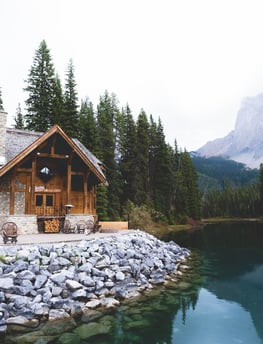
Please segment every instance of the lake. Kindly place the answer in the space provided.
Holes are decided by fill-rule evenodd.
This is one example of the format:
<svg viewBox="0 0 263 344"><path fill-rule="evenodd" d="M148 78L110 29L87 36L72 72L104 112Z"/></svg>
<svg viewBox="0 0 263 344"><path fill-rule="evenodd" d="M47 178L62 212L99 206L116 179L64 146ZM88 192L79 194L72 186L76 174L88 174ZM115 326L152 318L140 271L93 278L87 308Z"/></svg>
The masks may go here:
<svg viewBox="0 0 263 344"><path fill-rule="evenodd" d="M66 320L60 328L60 333L51 325L48 330L33 332L25 335L13 336L7 335L3 343L29 343L42 344L46 343L77 344L91 343L102 344L200 344L234 344L247 343L252 344L263 343L263 318L262 314L263 296L263 224L251 221L208 225L203 228L175 233L169 232L163 239L167 241L174 240L179 244L192 250L192 258L187 264L190 268L185 270L185 278L176 282L172 281L165 287L157 287L139 299L130 300L125 302L116 310L110 311L103 315L100 311L94 310L83 316L76 326Z"/></svg>

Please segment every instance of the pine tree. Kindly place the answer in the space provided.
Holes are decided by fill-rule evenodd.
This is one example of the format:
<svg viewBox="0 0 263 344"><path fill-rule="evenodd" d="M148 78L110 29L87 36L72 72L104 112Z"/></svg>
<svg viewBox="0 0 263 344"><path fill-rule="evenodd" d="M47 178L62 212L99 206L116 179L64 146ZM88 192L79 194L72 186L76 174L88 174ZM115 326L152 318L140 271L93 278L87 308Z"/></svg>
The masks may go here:
<svg viewBox="0 0 263 344"><path fill-rule="evenodd" d="M0 89L0 111L4 111L3 103L2 99L2 95L1 86Z"/></svg>
<svg viewBox="0 0 263 344"><path fill-rule="evenodd" d="M127 205L128 201L135 202L136 186L135 182L136 156L136 125L134 120L130 109L127 104L126 107L122 109L123 125L124 125L123 132L123 138L121 148L120 171L122 178L123 183L121 199L121 205Z"/></svg>
<svg viewBox="0 0 263 344"><path fill-rule="evenodd" d="M99 142L97 125L95 115L95 113L92 102L87 98L86 99L81 101L81 105L79 115L79 140L91 151L96 155L99 150Z"/></svg>
<svg viewBox="0 0 263 344"><path fill-rule="evenodd" d="M109 183L107 192L108 206L108 215L111 220L118 220L120 213L120 193L121 195L120 175L117 162L117 157L115 156L116 142L116 122L117 114L119 110L117 106L117 100L115 95L109 95L107 91L105 91L104 95L100 97L99 103L97 107L98 134L99 138L99 151L98 155L105 165L107 170L107 179Z"/></svg>
<svg viewBox="0 0 263 344"><path fill-rule="evenodd" d="M24 90L28 92L28 97L26 101L27 109L27 113L25 117L26 123L26 128L30 130L40 131L43 132L50 128L54 120L55 113L54 115L53 105L55 94L54 92L55 76L54 68L49 50L45 41L43 40L40 44L39 48L35 51L35 56L33 60L33 64L30 70L27 81L27 86Z"/></svg>
<svg viewBox="0 0 263 344"><path fill-rule="evenodd" d="M194 167L189 154L186 150L181 154L182 159L182 163L183 183L186 191L187 209L187 216L194 219L200 219L200 195L198 187L198 178L197 173Z"/></svg>
<svg viewBox="0 0 263 344"><path fill-rule="evenodd" d="M24 116L23 118L21 107L19 102L17 109L16 110L16 114L14 119L15 121L15 126L13 126L17 129L23 129L25 128L24 121Z"/></svg>
<svg viewBox="0 0 263 344"><path fill-rule="evenodd" d="M183 172L182 153L179 149L177 145L177 143L175 140L174 157L174 182L172 187L173 197L173 202L174 216L178 222L185 222L187 219L188 213L189 213L187 197L187 186L185 182L185 178Z"/></svg>
<svg viewBox="0 0 263 344"><path fill-rule="evenodd" d="M108 197L107 195L108 191L106 186L98 185L96 191L96 200L97 198L96 205L96 211L98 216L101 221L109 221L110 219L108 215Z"/></svg>
<svg viewBox="0 0 263 344"><path fill-rule="evenodd" d="M58 124L61 128L63 125L63 118L64 102L63 93L61 83L61 81L58 74L56 74L54 81L54 89L53 108L54 116L51 120L51 125Z"/></svg>
<svg viewBox="0 0 263 344"><path fill-rule="evenodd" d="M149 130L149 124L147 116L145 112L142 109L137 119L136 148L136 153L135 162L136 166L135 175L136 180L135 181L136 189L135 200L135 204L139 206L143 205L143 204L147 205L151 205L149 191L149 147L150 143Z"/></svg>
<svg viewBox="0 0 263 344"><path fill-rule="evenodd" d="M69 136L74 137L78 137L79 133L78 132L79 119L78 112L78 107L77 103L78 99L77 95L75 78L74 73L74 69L73 62L74 61L70 60L68 66L66 74L66 79L64 97L64 107L63 114L60 120L62 128Z"/></svg>
<svg viewBox="0 0 263 344"><path fill-rule="evenodd" d="M150 131L152 132L151 136L150 153L150 177L151 184L152 194L152 198L155 210L157 210L163 214L171 221L172 217L171 208L172 210L172 186L174 181L173 164L173 151L171 147L165 142L165 136L163 130L163 126L159 117L158 124L154 123L153 118L150 119L151 125Z"/></svg>

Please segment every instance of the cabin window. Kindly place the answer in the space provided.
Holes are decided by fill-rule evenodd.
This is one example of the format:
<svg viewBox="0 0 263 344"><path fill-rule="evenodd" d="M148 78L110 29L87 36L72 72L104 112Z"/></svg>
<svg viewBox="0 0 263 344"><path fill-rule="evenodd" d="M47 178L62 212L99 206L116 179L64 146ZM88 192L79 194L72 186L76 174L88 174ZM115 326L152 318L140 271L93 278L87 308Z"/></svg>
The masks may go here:
<svg viewBox="0 0 263 344"><path fill-rule="evenodd" d="M36 195L36 206L42 206L43 204L43 195Z"/></svg>
<svg viewBox="0 0 263 344"><path fill-rule="evenodd" d="M46 182L50 180L53 176L53 172L51 171L49 167L45 166L44 167L43 166L39 172L39 177L40 177L42 181Z"/></svg>
<svg viewBox="0 0 263 344"><path fill-rule="evenodd" d="M46 206L53 206L53 196L51 195L47 195L46 198Z"/></svg>

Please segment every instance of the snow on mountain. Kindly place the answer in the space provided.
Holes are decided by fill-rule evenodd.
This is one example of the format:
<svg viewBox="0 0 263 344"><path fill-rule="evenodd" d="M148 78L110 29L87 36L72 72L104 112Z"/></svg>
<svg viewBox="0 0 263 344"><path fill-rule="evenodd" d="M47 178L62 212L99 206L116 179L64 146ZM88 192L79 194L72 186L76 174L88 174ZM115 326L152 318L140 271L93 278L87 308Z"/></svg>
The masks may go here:
<svg viewBox="0 0 263 344"><path fill-rule="evenodd" d="M263 93L262 93L254 97L248 97L243 100L239 111L238 112L234 130L224 137L210 141L197 150L198 154L205 157L218 156L237 161L243 163L251 168L259 168L260 163L263 163Z"/></svg>

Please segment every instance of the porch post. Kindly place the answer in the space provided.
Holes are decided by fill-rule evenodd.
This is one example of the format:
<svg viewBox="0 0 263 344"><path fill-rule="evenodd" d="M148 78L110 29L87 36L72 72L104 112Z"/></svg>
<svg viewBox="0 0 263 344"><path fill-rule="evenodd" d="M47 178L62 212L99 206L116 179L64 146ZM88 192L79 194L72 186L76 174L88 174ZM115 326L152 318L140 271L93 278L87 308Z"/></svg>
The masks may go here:
<svg viewBox="0 0 263 344"><path fill-rule="evenodd" d="M30 201L31 199L30 206L31 207L30 212L31 214L35 213L35 199L34 194L35 196L35 191L36 173L36 159L33 159L32 162L32 169L31 186L31 190Z"/></svg>
<svg viewBox="0 0 263 344"><path fill-rule="evenodd" d="M67 168L67 184L66 199L66 203L69 204L71 203L70 197L71 195L71 169L72 171L71 165L72 164L68 163Z"/></svg>

